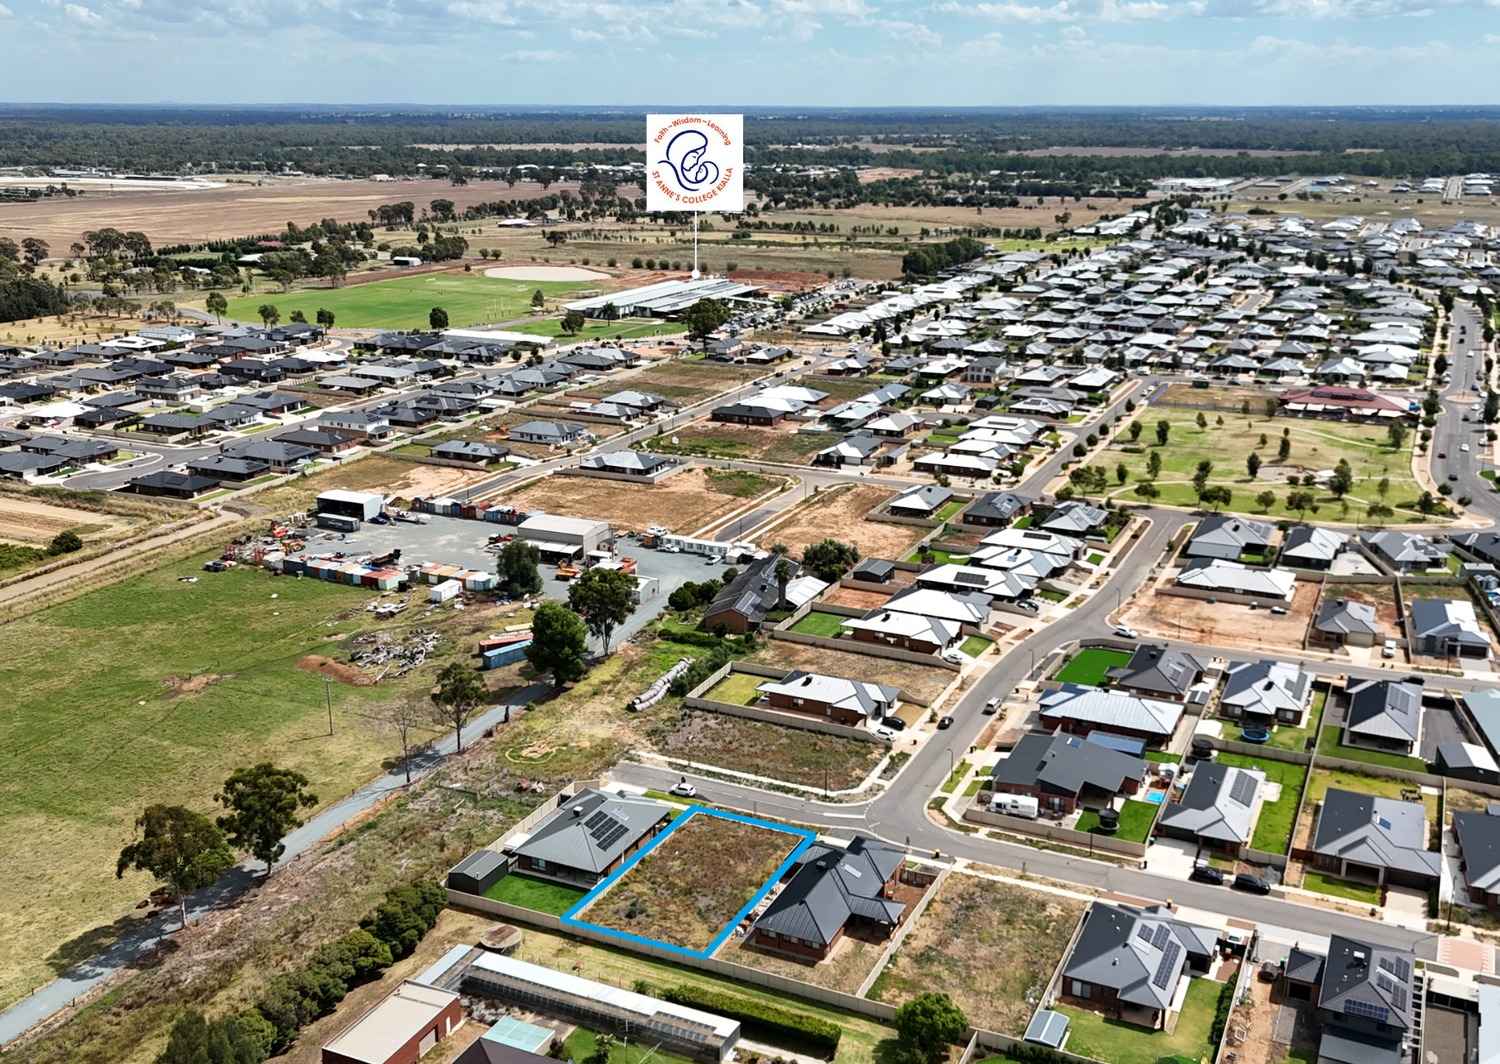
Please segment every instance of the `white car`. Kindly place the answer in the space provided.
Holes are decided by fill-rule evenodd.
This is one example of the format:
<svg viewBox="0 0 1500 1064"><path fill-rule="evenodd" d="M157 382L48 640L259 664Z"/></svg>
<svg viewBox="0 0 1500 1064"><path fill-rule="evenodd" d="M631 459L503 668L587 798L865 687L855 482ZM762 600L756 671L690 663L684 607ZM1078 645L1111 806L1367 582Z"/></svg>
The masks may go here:
<svg viewBox="0 0 1500 1064"><path fill-rule="evenodd" d="M874 735L879 738L893 743L897 738L898 734L895 730L884 726L874 729Z"/></svg>
<svg viewBox="0 0 1500 1064"><path fill-rule="evenodd" d="M689 798L695 797L697 793L696 788L684 779L669 789L671 795Z"/></svg>
<svg viewBox="0 0 1500 1064"><path fill-rule="evenodd" d="M1140 637L1134 629L1121 625L1113 626L1113 633L1120 637L1128 639L1136 639Z"/></svg>
<svg viewBox="0 0 1500 1064"><path fill-rule="evenodd" d="M1467 442L1460 445L1460 452L1470 452L1470 446Z"/></svg>
<svg viewBox="0 0 1500 1064"><path fill-rule="evenodd" d="M966 656L959 650L954 649L946 652L942 655L943 659L950 662L962 664L967 660Z"/></svg>
<svg viewBox="0 0 1500 1064"><path fill-rule="evenodd" d="M1395 657L1397 649L1395 641L1390 639L1384 641L1382 648L1382 657L1388 659Z"/></svg>

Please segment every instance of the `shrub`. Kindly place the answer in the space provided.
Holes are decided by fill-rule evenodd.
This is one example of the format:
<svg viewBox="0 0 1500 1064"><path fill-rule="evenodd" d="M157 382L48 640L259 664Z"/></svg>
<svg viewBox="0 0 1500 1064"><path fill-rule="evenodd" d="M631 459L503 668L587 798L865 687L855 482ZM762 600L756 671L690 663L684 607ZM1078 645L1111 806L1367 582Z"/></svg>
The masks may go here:
<svg viewBox="0 0 1500 1064"><path fill-rule="evenodd" d="M831 1059L837 1049L843 1029L830 1022L759 1001L742 998L694 986L679 985L662 990L662 997L672 1003L703 1009L740 1021L747 1037L774 1039L786 1036L808 1048L817 1050Z"/></svg>
<svg viewBox="0 0 1500 1064"><path fill-rule="evenodd" d="M1229 980L1223 986L1218 997L1214 1019L1211 1027L1209 1041L1215 1048L1220 1044L1233 1006L1235 987L1235 980Z"/></svg>

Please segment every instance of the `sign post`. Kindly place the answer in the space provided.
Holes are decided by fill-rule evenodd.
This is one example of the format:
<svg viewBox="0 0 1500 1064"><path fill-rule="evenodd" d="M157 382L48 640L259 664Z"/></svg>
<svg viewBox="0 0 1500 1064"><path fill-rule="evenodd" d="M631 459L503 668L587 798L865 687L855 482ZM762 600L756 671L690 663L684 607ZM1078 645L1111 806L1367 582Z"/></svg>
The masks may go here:
<svg viewBox="0 0 1500 1064"><path fill-rule="evenodd" d="M692 278L699 279L697 236L698 214L705 211L737 213L743 211L743 115L689 113L648 115L646 149L646 205L648 211L692 211L694 247Z"/></svg>

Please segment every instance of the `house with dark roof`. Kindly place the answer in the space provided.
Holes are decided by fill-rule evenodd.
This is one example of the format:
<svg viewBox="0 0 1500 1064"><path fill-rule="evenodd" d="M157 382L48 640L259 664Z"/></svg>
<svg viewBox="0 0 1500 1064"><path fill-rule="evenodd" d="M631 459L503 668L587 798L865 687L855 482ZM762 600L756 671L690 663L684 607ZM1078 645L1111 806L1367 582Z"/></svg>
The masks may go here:
<svg viewBox="0 0 1500 1064"><path fill-rule="evenodd" d="M1351 680L1344 685L1348 701L1342 740L1347 745L1394 752L1414 757L1420 749L1423 718L1423 685L1412 680Z"/></svg>
<svg viewBox="0 0 1500 1064"><path fill-rule="evenodd" d="M1169 836L1196 842L1200 847L1235 856L1250 842L1266 778L1264 772L1212 762L1200 763L1189 776L1186 788L1179 792L1175 800L1163 804L1155 830Z"/></svg>
<svg viewBox="0 0 1500 1064"><path fill-rule="evenodd" d="M1460 862L1470 902L1489 909L1500 911L1500 816L1490 812L1455 812L1453 819L1453 833L1459 852Z"/></svg>
<svg viewBox="0 0 1500 1064"><path fill-rule="evenodd" d="M248 458L236 458L223 454L215 454L189 461L185 467L189 473L221 481L241 483L271 472L267 461Z"/></svg>
<svg viewBox="0 0 1500 1064"><path fill-rule="evenodd" d="M1182 979L1208 972L1217 948L1220 932L1179 920L1171 910L1161 906L1142 908L1096 901L1090 906L1072 950L1063 965L1055 995L1064 1003L1153 1030L1173 1027L1172 1009Z"/></svg>
<svg viewBox="0 0 1500 1064"><path fill-rule="evenodd" d="M1428 849L1429 829L1426 806L1421 802L1408 802L1330 787L1321 803L1311 845L1313 867L1342 878L1384 885L1388 883L1424 889L1440 876L1442 855Z"/></svg>
<svg viewBox="0 0 1500 1064"><path fill-rule="evenodd" d="M987 492L977 497L962 513L960 519L964 524L988 527L1007 527L1014 521L1031 513L1032 501L1010 492Z"/></svg>
<svg viewBox="0 0 1500 1064"><path fill-rule="evenodd" d="M1275 528L1271 524L1231 515L1214 515L1203 518L1198 524L1183 551L1184 556L1191 558L1215 558L1237 562L1244 554L1263 555L1269 550L1275 535Z"/></svg>
<svg viewBox="0 0 1500 1064"><path fill-rule="evenodd" d="M564 446L578 442L584 438L587 433L587 426L577 423L542 421L532 421L512 427L507 436L513 441L552 446Z"/></svg>
<svg viewBox="0 0 1500 1064"><path fill-rule="evenodd" d="M652 477L677 465L677 459L647 452L624 450L589 455L583 460L579 468L586 471L620 476L641 477Z"/></svg>
<svg viewBox="0 0 1500 1064"><path fill-rule="evenodd" d="M1382 632L1377 620L1376 609L1373 605L1342 598L1324 600L1312 625L1311 640L1325 645L1371 647L1382 638Z"/></svg>
<svg viewBox="0 0 1500 1064"><path fill-rule="evenodd" d="M1058 504L1037 526L1040 530L1075 537L1087 537L1093 535L1102 535L1104 523L1108 516L1108 511L1078 500L1067 500Z"/></svg>
<svg viewBox="0 0 1500 1064"><path fill-rule="evenodd" d="M1470 599L1419 599L1411 602L1406 628L1409 645L1414 653L1437 657L1463 657L1483 659L1490 657L1491 641L1477 614Z"/></svg>
<svg viewBox="0 0 1500 1064"><path fill-rule="evenodd" d="M810 716L849 726L859 726L878 721L893 713L900 703L900 690L895 687L864 681L795 670L780 680L768 680L758 685L757 689L772 708Z"/></svg>
<svg viewBox="0 0 1500 1064"><path fill-rule="evenodd" d="M760 630L765 621L767 613L776 608L779 602L780 592L774 573L776 564L780 559L773 555L755 561L746 566L733 581L724 587L706 609L701 626L705 631L712 631L721 623L726 625L730 633L739 635ZM792 565L794 579L799 569L798 563L787 559Z"/></svg>
<svg viewBox="0 0 1500 1064"><path fill-rule="evenodd" d="M354 450L359 444L359 438L350 433L312 428L299 428L273 436L273 441L308 447L325 454L341 454Z"/></svg>
<svg viewBox="0 0 1500 1064"><path fill-rule="evenodd" d="M1130 796L1139 792L1147 767L1144 759L1074 735L1027 733L1015 746L1009 755L997 762L991 772L992 790L995 795L1012 794L1036 797L1041 808L1067 815L1083 808L1102 808L1111 806L1116 796Z"/></svg>
<svg viewBox="0 0 1500 1064"><path fill-rule="evenodd" d="M1482 561L1500 565L1500 532L1492 531L1484 531L1452 536L1450 541L1461 547Z"/></svg>
<svg viewBox="0 0 1500 1064"><path fill-rule="evenodd" d="M130 479L120 490L142 495L183 499L191 499L219 487L220 481L211 477L160 470Z"/></svg>
<svg viewBox="0 0 1500 1064"><path fill-rule="evenodd" d="M1116 688L1149 697L1185 700L1193 686L1202 680L1208 668L1208 661L1175 648L1152 644L1140 644L1134 648L1129 662L1122 666L1115 666L1106 670L1106 676Z"/></svg>
<svg viewBox="0 0 1500 1064"><path fill-rule="evenodd" d="M251 439L230 444L223 449L223 453L235 458L248 459L266 462L272 471L278 473L288 472L300 467L303 463L315 458L318 452L312 448L291 443Z"/></svg>
<svg viewBox="0 0 1500 1064"><path fill-rule="evenodd" d="M873 461L886 450L889 442L862 430L844 437L836 443L816 452L810 464L840 467L847 465L863 466L869 464L877 464Z"/></svg>
<svg viewBox="0 0 1500 1064"><path fill-rule="evenodd" d="M206 435L218 427L213 423L197 417L171 413L159 413L150 415L141 421L138 426L140 431L170 439L183 437L196 438Z"/></svg>
<svg viewBox="0 0 1500 1064"><path fill-rule="evenodd" d="M1319 571L1328 571L1337 557L1348 548L1349 538L1347 534L1318 526L1298 525L1287 532L1277 558L1278 564L1291 567Z"/></svg>
<svg viewBox="0 0 1500 1064"><path fill-rule="evenodd" d="M827 843L815 843L801 854L785 885L753 925L750 942L757 947L817 962L828 957L847 933L878 942L886 941L906 916L906 906L894 898L904 859L902 852L873 839L857 834L846 849Z"/></svg>
<svg viewBox="0 0 1500 1064"><path fill-rule="evenodd" d="M462 463L482 468L505 459L511 452L509 447L482 441L454 439L445 441L430 448L429 454L433 458Z"/></svg>
<svg viewBox="0 0 1500 1064"><path fill-rule="evenodd" d="M1290 662L1267 659L1231 662L1225 672L1225 685L1219 701L1220 714L1250 725L1268 727L1273 724L1302 727L1311 700L1313 675Z"/></svg>
<svg viewBox="0 0 1500 1064"><path fill-rule="evenodd" d="M1363 537L1366 547L1384 564L1394 572L1403 573L1421 572L1446 566L1447 554L1429 539L1416 533L1388 530Z"/></svg>
<svg viewBox="0 0 1500 1064"><path fill-rule="evenodd" d="M668 826L672 807L652 799L610 793L587 787L571 798L563 798L559 810L536 825L524 838L507 847L517 860L517 870L593 887L621 866L625 861Z"/></svg>
<svg viewBox="0 0 1500 1064"><path fill-rule="evenodd" d="M1316 1055L1319 1064L1396 1064L1408 1058L1407 1048L1416 1033L1421 991L1415 981L1417 968L1415 954L1333 934L1326 957L1298 947L1290 951L1282 978L1289 998L1315 1001L1322 1029Z"/></svg>

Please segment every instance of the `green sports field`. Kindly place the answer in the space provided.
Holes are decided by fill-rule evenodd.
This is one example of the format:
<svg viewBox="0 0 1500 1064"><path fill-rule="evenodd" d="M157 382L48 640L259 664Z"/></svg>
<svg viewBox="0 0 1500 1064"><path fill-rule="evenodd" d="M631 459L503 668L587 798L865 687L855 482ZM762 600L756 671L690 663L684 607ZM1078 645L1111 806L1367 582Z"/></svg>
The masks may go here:
<svg viewBox="0 0 1500 1064"><path fill-rule="evenodd" d="M283 324L299 309L311 323L320 307L334 312L336 327L407 329L428 327L430 309L441 306L447 313L451 327L461 327L475 324L504 322L530 315L532 295L539 289L550 299L562 298L580 291L598 289L598 282L522 281L489 278L477 273L411 275L335 289L321 287L284 293L264 293L228 300L228 318L254 322L260 320L259 308L266 303L277 307Z"/></svg>

